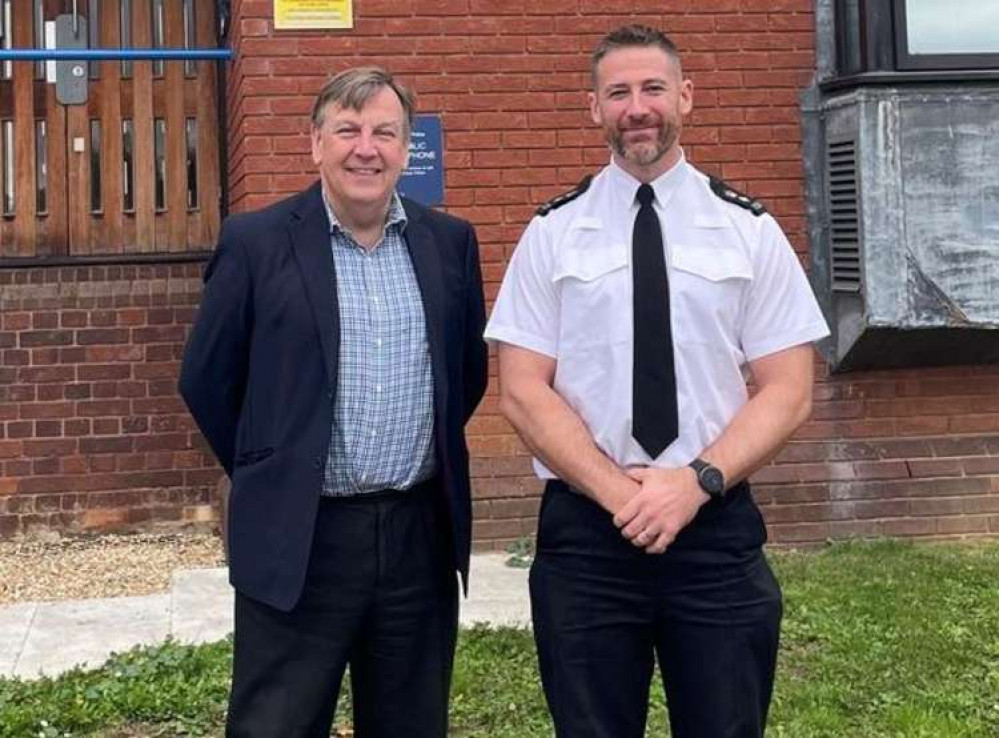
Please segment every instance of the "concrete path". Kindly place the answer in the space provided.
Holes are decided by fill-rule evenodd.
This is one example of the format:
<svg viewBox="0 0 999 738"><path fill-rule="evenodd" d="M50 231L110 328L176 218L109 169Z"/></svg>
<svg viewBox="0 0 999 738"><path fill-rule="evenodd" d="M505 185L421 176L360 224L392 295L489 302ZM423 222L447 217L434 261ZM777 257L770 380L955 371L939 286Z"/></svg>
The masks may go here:
<svg viewBox="0 0 999 738"><path fill-rule="evenodd" d="M112 654L140 645L161 643L169 636L183 643L200 643L221 639L232 630L232 590L227 582L227 569L201 569L175 572L169 592L146 596L52 602L22 603L0 607L0 677L35 678L41 676L54 676L77 665L99 667ZM527 587L527 570L506 566L508 554L484 554L472 556L469 598L461 602L461 623L467 625L479 623L527 626L530 621Z"/></svg>

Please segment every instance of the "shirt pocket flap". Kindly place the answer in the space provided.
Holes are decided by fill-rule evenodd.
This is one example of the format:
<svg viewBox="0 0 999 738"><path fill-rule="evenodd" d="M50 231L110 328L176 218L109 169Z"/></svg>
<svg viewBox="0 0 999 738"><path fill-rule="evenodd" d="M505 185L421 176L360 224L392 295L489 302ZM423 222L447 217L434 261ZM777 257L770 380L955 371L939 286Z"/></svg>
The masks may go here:
<svg viewBox="0 0 999 738"><path fill-rule="evenodd" d="M671 266L675 269L690 273L714 282L735 279L752 280L753 276L750 262L743 254L732 249L710 249L687 247L679 245L673 247L671 255Z"/></svg>
<svg viewBox="0 0 999 738"><path fill-rule="evenodd" d="M627 267L629 263L629 249L622 243L607 244L590 241L571 244L562 249L559 255L553 277L554 283L566 278L571 278L586 282L593 281L603 276Z"/></svg>

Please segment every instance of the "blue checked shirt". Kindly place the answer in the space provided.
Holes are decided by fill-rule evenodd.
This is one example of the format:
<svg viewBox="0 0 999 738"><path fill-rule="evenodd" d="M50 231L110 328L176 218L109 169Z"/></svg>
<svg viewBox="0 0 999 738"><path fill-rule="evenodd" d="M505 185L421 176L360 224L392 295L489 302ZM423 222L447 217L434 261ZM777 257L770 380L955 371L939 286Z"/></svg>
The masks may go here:
<svg viewBox="0 0 999 738"><path fill-rule="evenodd" d="M397 193L390 204L383 241L368 252L340 224L326 200L331 227L331 245L335 268L340 321L339 370L330 449L325 469L324 494L338 496L388 489L405 489L432 476L437 467L433 447L433 383L422 299L403 232L408 221Z"/></svg>

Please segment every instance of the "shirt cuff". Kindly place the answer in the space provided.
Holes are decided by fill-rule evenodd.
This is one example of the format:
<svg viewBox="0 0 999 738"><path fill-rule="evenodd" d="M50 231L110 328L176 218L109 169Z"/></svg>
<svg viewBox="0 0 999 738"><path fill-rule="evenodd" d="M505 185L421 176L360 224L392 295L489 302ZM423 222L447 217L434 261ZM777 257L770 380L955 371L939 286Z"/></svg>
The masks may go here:
<svg viewBox="0 0 999 738"><path fill-rule="evenodd" d="M749 344L743 346L747 361L751 361L800 345L814 342L827 337L830 333L825 321L819 321L793 332L787 332L767 337Z"/></svg>
<svg viewBox="0 0 999 738"><path fill-rule="evenodd" d="M531 334L510 326L488 324L483 337L491 343L501 342L513 345L539 353L553 359L557 359L557 352L555 343L549 339Z"/></svg>

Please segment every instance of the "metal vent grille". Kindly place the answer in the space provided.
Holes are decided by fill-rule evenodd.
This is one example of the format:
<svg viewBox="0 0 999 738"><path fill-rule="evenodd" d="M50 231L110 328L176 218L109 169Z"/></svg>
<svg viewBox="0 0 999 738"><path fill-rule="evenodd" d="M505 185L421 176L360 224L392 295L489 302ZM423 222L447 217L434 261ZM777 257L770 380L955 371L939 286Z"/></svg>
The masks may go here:
<svg viewBox="0 0 999 738"><path fill-rule="evenodd" d="M858 182L856 156L856 141L852 140L832 141L828 143L826 164L832 251L831 255L832 289L838 292L859 292L861 288L861 266Z"/></svg>

